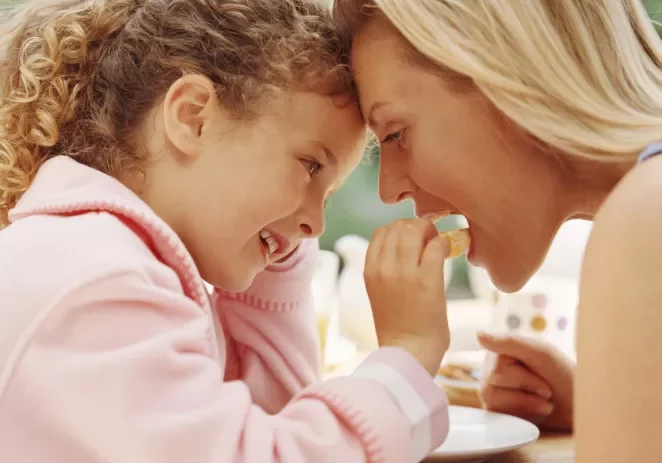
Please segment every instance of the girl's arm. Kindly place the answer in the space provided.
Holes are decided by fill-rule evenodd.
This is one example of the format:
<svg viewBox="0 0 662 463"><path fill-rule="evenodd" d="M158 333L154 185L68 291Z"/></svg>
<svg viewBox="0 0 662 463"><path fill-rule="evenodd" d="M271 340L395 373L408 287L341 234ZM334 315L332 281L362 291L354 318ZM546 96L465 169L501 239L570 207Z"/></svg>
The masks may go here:
<svg viewBox="0 0 662 463"><path fill-rule="evenodd" d="M258 275L250 288L241 294L232 294L217 290L212 297L216 312L220 319L225 336L227 353L226 380L238 379L244 382L251 391L253 401L272 413L278 412L291 398L305 387L319 381L320 355L312 296L310 289L315 266L318 247L316 238L303 240L296 251L283 262L272 265Z"/></svg>
<svg viewBox="0 0 662 463"><path fill-rule="evenodd" d="M223 381L225 358L214 337L212 315L181 293L180 283L173 271L152 259L139 265L106 268L99 275L88 275L64 293L24 338L19 355L13 356L7 370L12 374L1 379L0 423L11 423L0 432L0 446L7 461L40 461L45 454L51 462L79 463L92 461L156 463L260 463L417 462L442 442L448 430L447 399L428 374L408 353L396 348L383 348L374 353L350 376L333 379L304 388L277 413L270 413L254 403L250 387L243 381Z"/></svg>

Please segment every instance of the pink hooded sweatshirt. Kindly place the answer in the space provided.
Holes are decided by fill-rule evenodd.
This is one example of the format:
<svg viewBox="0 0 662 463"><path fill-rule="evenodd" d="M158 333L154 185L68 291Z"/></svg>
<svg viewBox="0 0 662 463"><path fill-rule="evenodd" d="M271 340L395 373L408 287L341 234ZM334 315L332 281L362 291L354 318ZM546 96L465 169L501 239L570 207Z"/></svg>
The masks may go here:
<svg viewBox="0 0 662 463"><path fill-rule="evenodd" d="M10 214L11 225L0 233L0 460L9 463L289 463L416 462L443 442L448 430L448 400L425 371L405 350L384 347L369 356L351 376L319 381L316 333L308 290L316 253L317 241L307 240L287 261L264 270L244 294L217 292L209 296L193 261L178 236L135 195L115 179L63 156L46 161L29 190Z"/></svg>

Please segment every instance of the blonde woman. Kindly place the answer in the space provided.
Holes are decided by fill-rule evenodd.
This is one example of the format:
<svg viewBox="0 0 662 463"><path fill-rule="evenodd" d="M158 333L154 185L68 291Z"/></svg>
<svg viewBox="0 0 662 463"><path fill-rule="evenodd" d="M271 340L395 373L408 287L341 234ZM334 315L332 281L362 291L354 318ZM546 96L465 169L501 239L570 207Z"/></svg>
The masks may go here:
<svg viewBox="0 0 662 463"><path fill-rule="evenodd" d="M517 291L538 268L559 226L570 218L594 218L594 227L583 265L578 327L578 367L551 348L515 338L480 337L484 346L500 354L499 363L481 390L486 407L531 418L549 428L573 428L577 436L577 462L657 461L662 451L658 419L662 412L659 386L662 381L662 159L662 107L662 43L639 0L373 0L335 0L334 11L346 34L363 114L381 143L380 195L387 204L411 198L420 217L459 212L467 217L473 238L469 261L487 269L499 289Z"/></svg>

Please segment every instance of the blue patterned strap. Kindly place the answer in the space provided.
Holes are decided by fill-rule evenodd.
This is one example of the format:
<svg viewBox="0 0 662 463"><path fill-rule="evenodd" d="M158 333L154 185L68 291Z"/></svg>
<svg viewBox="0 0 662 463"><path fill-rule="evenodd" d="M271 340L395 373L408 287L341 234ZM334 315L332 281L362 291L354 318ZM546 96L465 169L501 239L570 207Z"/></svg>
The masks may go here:
<svg viewBox="0 0 662 463"><path fill-rule="evenodd" d="M650 145L645 149L641 153L638 160L638 163L641 163L652 157L662 153L662 142L656 143Z"/></svg>

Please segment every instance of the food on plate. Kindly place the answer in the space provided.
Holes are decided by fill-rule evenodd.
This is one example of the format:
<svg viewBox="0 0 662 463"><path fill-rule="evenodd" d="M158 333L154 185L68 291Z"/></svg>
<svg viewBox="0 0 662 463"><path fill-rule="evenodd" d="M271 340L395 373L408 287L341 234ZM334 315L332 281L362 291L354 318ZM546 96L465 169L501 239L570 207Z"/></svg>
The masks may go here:
<svg viewBox="0 0 662 463"><path fill-rule="evenodd" d="M468 366L449 364L445 364L447 365L442 365L439 369L438 374L443 377L450 379L465 381L479 381L474 375L474 370Z"/></svg>

